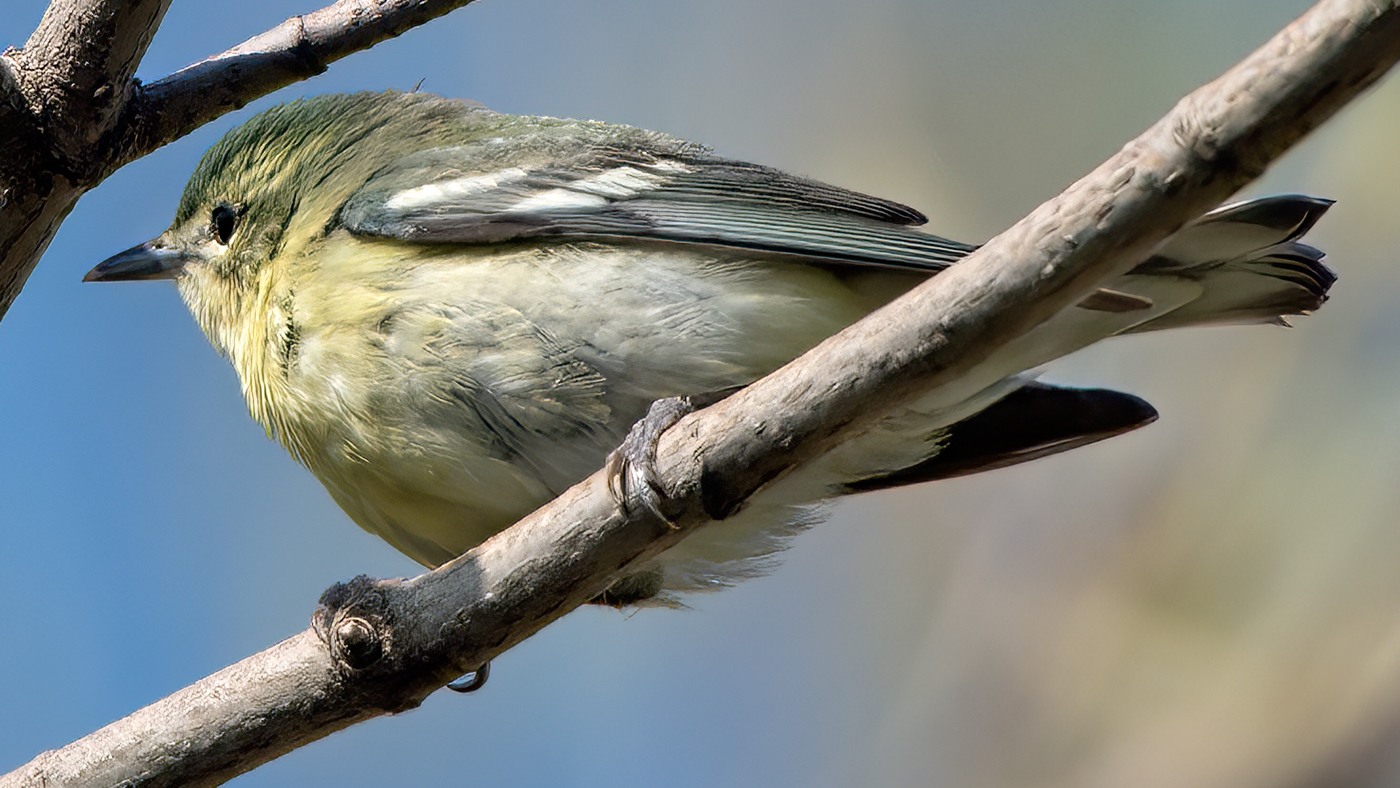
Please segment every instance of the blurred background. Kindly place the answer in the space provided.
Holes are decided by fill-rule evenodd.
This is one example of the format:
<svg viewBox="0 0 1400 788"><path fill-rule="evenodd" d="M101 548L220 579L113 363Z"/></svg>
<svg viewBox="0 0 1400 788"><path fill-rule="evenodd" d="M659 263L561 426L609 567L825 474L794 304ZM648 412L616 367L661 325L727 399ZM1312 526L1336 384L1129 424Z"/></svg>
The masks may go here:
<svg viewBox="0 0 1400 788"><path fill-rule="evenodd" d="M1201 329L1111 341L1052 366L1047 380L1131 390L1158 405L1161 421L1129 436L1015 469L846 501L788 551L778 572L675 610L578 610L498 660L489 687L474 697L437 693L421 709L338 733L234 781L238 785L1075 786L1400 786L1400 326L1400 83L1391 80L1326 126L1246 192L1302 191L1339 200L1311 237L1341 276L1328 307L1294 327ZM233 372L208 346L168 284L80 285L89 266L164 229L197 156L226 130L276 101L319 92L413 87L479 101L499 111L596 118L658 129L712 144L723 155L762 162L921 207L935 233L984 241L1099 163L1193 89L1236 62L1309 5L1305 0L713 0L702 4L615 0L483 0L250 106L119 172L78 204L0 330L0 773L304 628L321 589L355 575L406 576L418 567L354 526L246 414ZM316 6L306 0L176 1L139 74L155 79ZM21 46L43 12L44 0L6 0L0 44Z"/></svg>

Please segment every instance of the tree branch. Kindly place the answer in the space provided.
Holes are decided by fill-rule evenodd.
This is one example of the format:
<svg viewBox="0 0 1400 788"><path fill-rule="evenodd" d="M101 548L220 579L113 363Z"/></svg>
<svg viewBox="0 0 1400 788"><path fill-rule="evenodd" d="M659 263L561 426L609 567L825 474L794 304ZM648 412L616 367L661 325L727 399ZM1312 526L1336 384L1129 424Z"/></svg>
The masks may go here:
<svg viewBox="0 0 1400 788"><path fill-rule="evenodd" d="M0 318L7 311L61 223L83 192L106 175L94 175L95 150L114 126L131 93L132 77L171 0L54 0L23 50L9 50L0 56L0 127L6 131L0 142Z"/></svg>
<svg viewBox="0 0 1400 788"><path fill-rule="evenodd" d="M473 0L342 0L315 12L296 17L229 50L141 88L133 102L113 169L140 157L253 100L285 86L324 72L330 63L352 53L367 48L467 4Z"/></svg>
<svg viewBox="0 0 1400 788"><path fill-rule="evenodd" d="M83 180L78 173L89 167L90 152L114 126L133 88L133 77L170 4L170 0L66 0L52 3L22 50L7 54L14 68L15 85L32 116L41 124L52 147L67 161L72 181Z"/></svg>
<svg viewBox="0 0 1400 788"><path fill-rule="evenodd" d="M414 707L446 681L492 658L603 590L619 570L673 545L698 526L731 513L761 486L917 393L955 384L968 369L1110 277L1137 263L1180 226L1225 198L1388 70L1400 56L1400 12L1393 1L1325 0L1215 82L1198 90L1106 163L957 265L744 391L684 420L662 438L659 466L676 511L673 524L616 507L599 472L511 528L446 566L410 580L378 581L362 577L327 592L309 630L218 673L0 779L0 788L46 785L213 785L358 720Z"/></svg>

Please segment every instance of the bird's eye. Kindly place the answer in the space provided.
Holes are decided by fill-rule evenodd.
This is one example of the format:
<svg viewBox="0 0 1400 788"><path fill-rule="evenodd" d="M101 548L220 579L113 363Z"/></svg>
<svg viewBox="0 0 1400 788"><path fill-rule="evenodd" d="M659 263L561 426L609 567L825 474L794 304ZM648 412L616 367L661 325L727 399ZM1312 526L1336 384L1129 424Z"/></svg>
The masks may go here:
<svg viewBox="0 0 1400 788"><path fill-rule="evenodd" d="M238 218L242 212L239 208L228 204L219 204L211 211L211 230L219 244L224 245L228 244L236 228Z"/></svg>

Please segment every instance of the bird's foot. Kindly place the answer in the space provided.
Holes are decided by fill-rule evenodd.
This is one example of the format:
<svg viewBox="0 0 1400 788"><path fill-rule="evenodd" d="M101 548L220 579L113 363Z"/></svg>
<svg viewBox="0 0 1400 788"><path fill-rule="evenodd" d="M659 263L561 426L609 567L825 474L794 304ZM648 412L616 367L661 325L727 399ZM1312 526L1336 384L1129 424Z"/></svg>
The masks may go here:
<svg viewBox="0 0 1400 788"><path fill-rule="evenodd" d="M666 430L697 409L696 403L689 397L671 397L654 401L643 418L634 424L619 447L609 454L606 466L609 491L624 513L645 509L669 524L674 518L663 509L667 494L660 481L656 466L658 441Z"/></svg>
<svg viewBox="0 0 1400 788"><path fill-rule="evenodd" d="M487 682L490 672L490 662L488 661L474 671L467 673L447 684L447 688L460 693L471 693L480 690Z"/></svg>

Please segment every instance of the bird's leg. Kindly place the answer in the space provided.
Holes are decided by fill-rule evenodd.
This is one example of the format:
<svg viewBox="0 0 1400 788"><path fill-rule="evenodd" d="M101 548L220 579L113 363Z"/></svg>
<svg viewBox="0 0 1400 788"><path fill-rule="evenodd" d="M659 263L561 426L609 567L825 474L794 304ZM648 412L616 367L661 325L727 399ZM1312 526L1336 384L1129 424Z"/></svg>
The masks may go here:
<svg viewBox="0 0 1400 788"><path fill-rule="evenodd" d="M669 397L654 401L643 418L634 424L618 448L609 454L606 466L609 491L624 511L635 511L640 507L647 509L665 522L670 522L675 518L663 509L667 492L661 484L656 467L658 441L664 432L692 412L721 400L738 389L733 388L720 391L681 397Z"/></svg>
<svg viewBox="0 0 1400 788"><path fill-rule="evenodd" d="M664 432L690 413L719 401L741 388L741 386L692 396L664 398L654 401L643 418L634 424L621 444L609 455L605 466L609 490L613 498L626 513L644 508L668 524L675 519L662 508L666 502L667 493L660 481L656 466L658 441ZM660 570L645 570L623 577L589 603L621 608L631 606L656 597L662 589L663 579Z"/></svg>
<svg viewBox="0 0 1400 788"><path fill-rule="evenodd" d="M653 401L646 415L632 426L622 443L609 455L607 463L608 487L614 499L625 512L635 511L639 507L647 509L665 522L671 522L673 518L662 510L665 494L656 469L657 447L660 437L666 430L697 409L690 397L670 397Z"/></svg>

